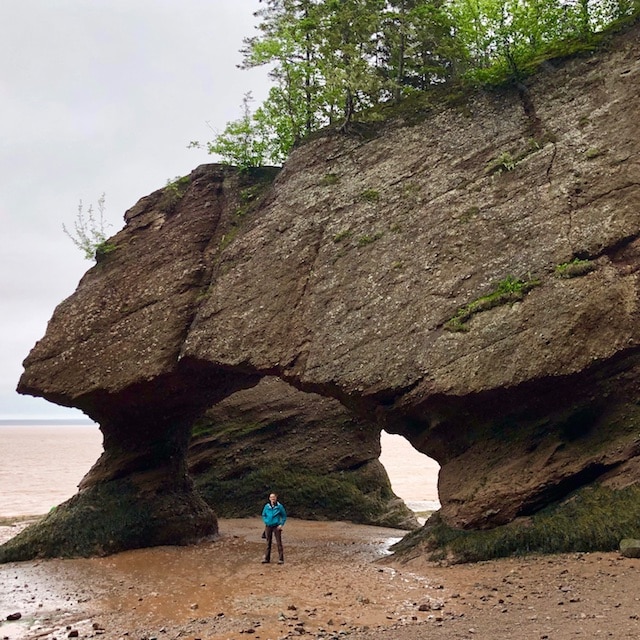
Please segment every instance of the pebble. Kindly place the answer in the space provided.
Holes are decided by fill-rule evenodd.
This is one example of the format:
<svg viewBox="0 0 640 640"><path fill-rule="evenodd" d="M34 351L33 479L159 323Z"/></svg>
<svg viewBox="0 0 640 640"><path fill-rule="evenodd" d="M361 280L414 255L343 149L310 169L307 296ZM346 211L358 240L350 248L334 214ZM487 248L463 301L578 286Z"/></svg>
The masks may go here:
<svg viewBox="0 0 640 640"><path fill-rule="evenodd" d="M19 612L17 612L7 615L6 620L9 621L14 621L19 620L22 616L23 615Z"/></svg>

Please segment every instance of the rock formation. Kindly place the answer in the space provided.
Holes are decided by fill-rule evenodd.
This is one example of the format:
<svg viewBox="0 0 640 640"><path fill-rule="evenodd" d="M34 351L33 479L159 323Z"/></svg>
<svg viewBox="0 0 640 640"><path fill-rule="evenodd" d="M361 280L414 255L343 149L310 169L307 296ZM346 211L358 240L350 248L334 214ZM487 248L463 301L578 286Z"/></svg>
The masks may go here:
<svg viewBox="0 0 640 640"><path fill-rule="evenodd" d="M640 41L637 25L597 55L550 64L526 85L470 94L445 108L426 107L382 125L342 135L321 136L296 150L270 187L264 174L249 176L216 166L200 166L187 180L144 198L126 214L126 227L109 242L116 247L85 275L75 294L56 309L45 336L28 356L18 390L81 409L102 425L106 452L85 479L76 500L95 505L94 493L121 482L128 505L139 504L156 527L162 521L175 542L215 532L215 518L202 507L186 473L185 453L192 424L206 409L266 376L277 376L298 389L335 398L362 419L399 434L440 463L440 520L453 529L493 529L561 503L583 487L603 486L616 493L637 487L640 476L639 338L640 196ZM110 531L105 551L132 545ZM179 528L172 513L175 501L184 502ZM637 530L620 532L620 537L639 537ZM97 525L110 511L98 508ZM55 522L41 536L55 536ZM70 503L67 517L82 510Z"/></svg>
<svg viewBox="0 0 640 640"><path fill-rule="evenodd" d="M269 493L274 489L285 503L288 512L299 518L336 520L343 519L355 522L410 529L417 527L416 517L392 491L386 471L380 462L380 429L370 422L360 420L335 400L299 391L275 378L265 378L256 386L236 393L211 408L197 421L188 454L189 471L200 494L223 517L255 516L260 513Z"/></svg>

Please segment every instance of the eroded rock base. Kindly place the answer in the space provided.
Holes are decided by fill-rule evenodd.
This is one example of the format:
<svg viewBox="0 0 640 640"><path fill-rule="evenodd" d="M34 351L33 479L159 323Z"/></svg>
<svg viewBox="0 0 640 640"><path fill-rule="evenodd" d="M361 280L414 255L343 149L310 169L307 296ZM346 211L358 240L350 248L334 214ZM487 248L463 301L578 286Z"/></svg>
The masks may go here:
<svg viewBox="0 0 640 640"><path fill-rule="evenodd" d="M187 486L168 485L151 494L142 495L131 479L122 479L90 487L54 509L40 521L28 527L0 548L0 562L24 561L42 557L75 557L102 556L125 550L152 546L188 544L218 533L217 518L205 502Z"/></svg>
<svg viewBox="0 0 640 640"><path fill-rule="evenodd" d="M580 490L560 505L548 507L532 517L518 519L506 525L487 530L462 531L446 525L438 513L434 514L421 529L410 534L392 548L399 558L408 559L426 554L433 560L446 560L453 563L482 561L502 557L535 553L551 553L609 551L617 550L623 538L640 538L640 488L636 485L617 490L595 485Z"/></svg>
<svg viewBox="0 0 640 640"><path fill-rule="evenodd" d="M295 517L313 520L341 520L410 530L418 526L415 515L393 491L386 470L380 462L380 428L356 416L334 399L299 391L277 378L266 378L254 387L239 391L211 408L197 423L187 459L190 473L198 490L220 517L253 517L259 515L270 491L278 493L289 513Z"/></svg>

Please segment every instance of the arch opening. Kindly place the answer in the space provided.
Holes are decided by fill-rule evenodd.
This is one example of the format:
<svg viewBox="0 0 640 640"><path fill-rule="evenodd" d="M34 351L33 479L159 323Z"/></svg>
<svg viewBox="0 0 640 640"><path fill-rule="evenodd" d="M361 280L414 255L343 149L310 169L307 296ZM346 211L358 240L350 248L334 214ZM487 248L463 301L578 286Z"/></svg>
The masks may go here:
<svg viewBox="0 0 640 640"><path fill-rule="evenodd" d="M408 508L414 512L419 522L423 524L432 513L440 508L438 489L438 478L440 467L437 461L416 450L407 439L400 435L390 434L383 430L380 435L381 454L380 461L385 468L390 480L393 492L404 501Z"/></svg>

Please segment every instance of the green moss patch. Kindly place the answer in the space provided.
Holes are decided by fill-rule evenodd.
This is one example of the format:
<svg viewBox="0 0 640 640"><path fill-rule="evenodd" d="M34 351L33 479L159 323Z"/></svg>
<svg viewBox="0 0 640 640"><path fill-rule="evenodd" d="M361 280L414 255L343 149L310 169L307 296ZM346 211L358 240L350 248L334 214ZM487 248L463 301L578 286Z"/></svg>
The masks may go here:
<svg viewBox="0 0 640 640"><path fill-rule="evenodd" d="M260 515L269 492L274 491L278 494L290 515L297 518L316 520L346 520L357 523L396 527L405 527L409 511L401 510L394 514L389 514L389 502L395 498L390 485L376 464L369 464L354 470L323 474L303 469L296 469L272 463L236 477L220 478L216 468L208 473L199 474L195 479L196 487L205 500L214 507L220 517L247 517Z"/></svg>
<svg viewBox="0 0 640 640"><path fill-rule="evenodd" d="M192 541L217 531L216 518L201 500L193 495L178 491L162 491L155 495L141 495L130 481L116 480L84 491L52 510L43 518L24 530L0 547L0 562L24 561L40 557L86 557L94 555L106 555L125 550L167 544L179 544Z"/></svg>
<svg viewBox="0 0 640 640"><path fill-rule="evenodd" d="M525 281L509 276L497 284L495 289L490 293L475 300L460 308L454 316L444 324L444 328L449 331L455 332L468 331L467 322L476 314L500 306L507 304L512 304L523 299L527 293L540 284L540 280L533 280Z"/></svg>
<svg viewBox="0 0 640 640"><path fill-rule="evenodd" d="M572 278L581 276L587 274L595 269L595 265L592 261L575 258L571 261L557 265L555 269L555 275L560 278Z"/></svg>
<svg viewBox="0 0 640 640"><path fill-rule="evenodd" d="M432 517L422 530L411 533L393 548L400 555L415 555L416 549L425 549L432 560L447 559L453 562L470 562L537 553L553 553L607 551L616 551L622 538L640 538L640 487L634 486L619 490L615 490L600 486L592 486L579 490L563 503L548 507L534 516L486 531L465 531L452 528L443 523L437 514Z"/></svg>
<svg viewBox="0 0 640 640"><path fill-rule="evenodd" d="M337 174L333 173L326 173L320 180L320 185L325 186L329 186L334 185L338 183L340 178Z"/></svg>
<svg viewBox="0 0 640 640"><path fill-rule="evenodd" d="M375 203L379 201L380 195L379 191L375 189L367 189L360 193L359 199L363 201L371 203Z"/></svg>
<svg viewBox="0 0 640 640"><path fill-rule="evenodd" d="M357 241L357 247L364 247L377 241L383 236L383 232L379 231L372 234L365 234L359 237Z"/></svg>

